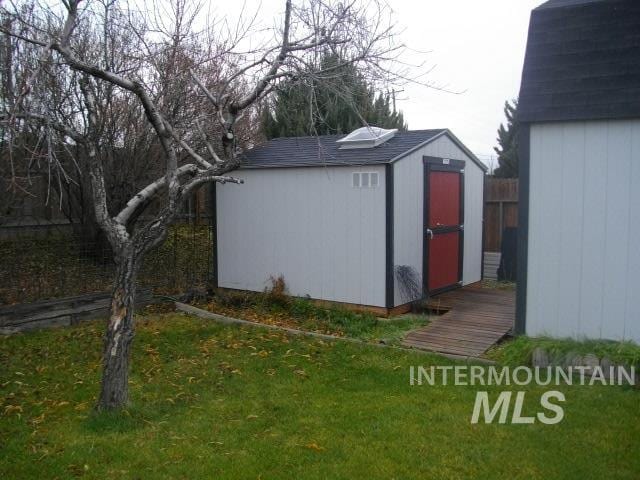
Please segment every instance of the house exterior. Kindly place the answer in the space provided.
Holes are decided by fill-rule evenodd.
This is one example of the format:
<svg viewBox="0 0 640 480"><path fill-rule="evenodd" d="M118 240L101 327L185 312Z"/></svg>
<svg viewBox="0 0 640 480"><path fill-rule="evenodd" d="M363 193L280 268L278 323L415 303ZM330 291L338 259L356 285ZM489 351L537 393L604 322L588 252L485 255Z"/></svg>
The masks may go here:
<svg viewBox="0 0 640 480"><path fill-rule="evenodd" d="M520 191L517 310L516 331L535 336L546 334L559 337L621 339L640 341L640 112L640 2L632 0L553 0L543 4L532 12L520 94L519 115L522 125L520 143Z"/></svg>
<svg viewBox="0 0 640 480"><path fill-rule="evenodd" d="M385 313L398 307L403 308L427 291L432 293L479 281L481 277L483 184L486 167L447 129L400 132L363 128L347 136L339 135L274 139L246 153L242 167L234 174L244 180L244 185L220 185L216 186L217 259L218 287L255 291L265 290L271 277L283 276L290 294L358 306Z"/></svg>

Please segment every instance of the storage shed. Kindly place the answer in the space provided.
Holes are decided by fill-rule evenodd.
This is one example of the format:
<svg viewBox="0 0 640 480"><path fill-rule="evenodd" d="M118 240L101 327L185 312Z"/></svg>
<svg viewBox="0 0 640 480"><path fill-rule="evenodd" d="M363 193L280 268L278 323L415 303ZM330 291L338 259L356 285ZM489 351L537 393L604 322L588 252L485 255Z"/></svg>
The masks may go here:
<svg viewBox="0 0 640 480"><path fill-rule="evenodd" d="M407 131L401 132L365 126L350 134L312 137L277 138L247 152L236 175L245 181L244 185L218 185L216 189L217 257L218 287L262 292L271 278L283 275L290 294L366 308L381 313L404 309L414 299L481 280L483 184L486 167L447 129Z"/></svg>
<svg viewBox="0 0 640 480"><path fill-rule="evenodd" d="M640 3L636 0L553 0L543 4L532 12L520 94L519 117L522 123L520 145L520 221L516 331L536 336L546 334L559 337L621 339L640 341L640 129Z"/></svg>

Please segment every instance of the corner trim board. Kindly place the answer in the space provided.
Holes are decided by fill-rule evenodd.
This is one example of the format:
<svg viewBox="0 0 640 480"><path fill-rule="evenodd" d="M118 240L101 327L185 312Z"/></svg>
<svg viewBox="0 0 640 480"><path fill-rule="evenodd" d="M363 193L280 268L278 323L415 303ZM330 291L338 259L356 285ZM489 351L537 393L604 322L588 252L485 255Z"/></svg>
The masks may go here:
<svg viewBox="0 0 640 480"><path fill-rule="evenodd" d="M485 227L486 209L487 187L487 176L486 171L483 175L482 202L482 216L481 221L482 229L481 227L482 236L481 245L480 266L481 280L484 280L485 277L484 272L484 254L486 245L485 244Z"/></svg>
<svg viewBox="0 0 640 480"><path fill-rule="evenodd" d="M385 228L385 266L386 270L385 283L385 304L387 308L393 308L395 300L394 297L394 175L394 164L385 164Z"/></svg>
<svg viewBox="0 0 640 480"><path fill-rule="evenodd" d="M529 212L530 184L530 130L531 128L529 123L522 123L519 134L519 184L518 219L517 260L516 313L514 332L517 334L526 334L526 326L527 286Z"/></svg>

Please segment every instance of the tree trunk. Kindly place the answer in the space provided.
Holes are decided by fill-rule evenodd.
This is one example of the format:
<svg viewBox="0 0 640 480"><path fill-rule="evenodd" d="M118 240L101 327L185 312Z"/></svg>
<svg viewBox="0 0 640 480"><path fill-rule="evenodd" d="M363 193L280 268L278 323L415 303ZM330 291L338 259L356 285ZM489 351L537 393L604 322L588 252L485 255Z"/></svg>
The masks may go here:
<svg viewBox="0 0 640 480"><path fill-rule="evenodd" d="M112 298L110 317L104 339L103 364L103 370L100 395L97 406L98 410L111 410L124 407L128 400L128 379L130 355L130 349L134 335L134 325L133 320L135 301L136 280L139 266L138 258L132 247L127 247L116 255L117 263L117 273Z"/></svg>

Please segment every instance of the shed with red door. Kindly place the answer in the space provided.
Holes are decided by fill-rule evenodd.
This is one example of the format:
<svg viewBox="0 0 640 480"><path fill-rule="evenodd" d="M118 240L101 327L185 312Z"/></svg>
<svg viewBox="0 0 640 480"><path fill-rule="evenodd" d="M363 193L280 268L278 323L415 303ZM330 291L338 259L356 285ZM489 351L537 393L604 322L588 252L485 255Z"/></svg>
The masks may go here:
<svg viewBox="0 0 640 480"><path fill-rule="evenodd" d="M364 127L347 135L277 138L246 152L236 176L245 180L243 185L217 185L215 193L216 223L216 282L219 287L263 292L272 278L283 277L291 295L347 304L384 312L405 310L413 301L464 285L480 281L482 276L482 223L485 165L448 129L401 131Z"/></svg>

